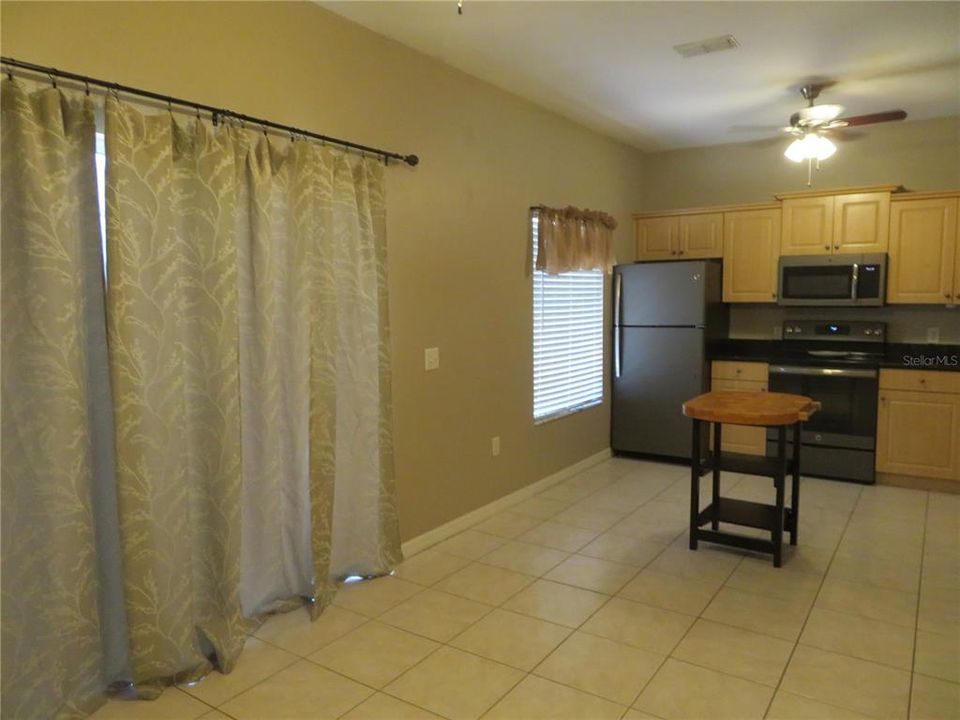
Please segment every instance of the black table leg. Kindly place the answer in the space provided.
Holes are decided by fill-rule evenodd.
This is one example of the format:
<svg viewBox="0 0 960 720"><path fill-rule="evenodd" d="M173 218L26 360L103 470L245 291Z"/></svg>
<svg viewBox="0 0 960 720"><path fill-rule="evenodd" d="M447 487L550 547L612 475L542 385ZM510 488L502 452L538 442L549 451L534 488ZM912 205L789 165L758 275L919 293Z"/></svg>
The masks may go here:
<svg viewBox="0 0 960 720"><path fill-rule="evenodd" d="M711 526L713 530L719 530L719 521L718 517L719 513L720 487L720 470L719 463L714 463L712 474L712 498L713 516ZM715 458L719 457L721 450L721 433L722 423L713 423L714 435L713 453Z"/></svg>
<svg viewBox="0 0 960 720"><path fill-rule="evenodd" d="M793 461L792 484L791 514L790 545L797 545L799 524L800 468L801 422L793 425Z"/></svg>
<svg viewBox="0 0 960 720"><path fill-rule="evenodd" d="M776 475L774 479L776 488L776 518L772 534L774 567L780 567L782 558L782 538L784 519L784 498L786 467L787 462L786 449L786 426L779 426L777 440L778 450Z"/></svg>
<svg viewBox="0 0 960 720"><path fill-rule="evenodd" d="M701 434L701 421L693 418L692 425L691 486L690 527L689 548L696 551L698 544L699 491L701 470L701 448L700 444Z"/></svg>

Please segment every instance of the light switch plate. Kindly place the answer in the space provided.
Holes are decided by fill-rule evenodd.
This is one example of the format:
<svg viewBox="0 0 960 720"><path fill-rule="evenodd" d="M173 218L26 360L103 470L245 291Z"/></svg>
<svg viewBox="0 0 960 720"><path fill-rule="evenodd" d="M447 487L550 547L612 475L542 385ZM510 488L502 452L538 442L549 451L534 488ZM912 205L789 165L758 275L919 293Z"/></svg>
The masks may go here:
<svg viewBox="0 0 960 720"><path fill-rule="evenodd" d="M493 456L499 456L500 452L500 436L494 436L491 440L491 452Z"/></svg>
<svg viewBox="0 0 960 720"><path fill-rule="evenodd" d="M426 371L435 370L439 368L440 363L439 352L439 348L433 347L435 348L426 348L424 352L424 366Z"/></svg>

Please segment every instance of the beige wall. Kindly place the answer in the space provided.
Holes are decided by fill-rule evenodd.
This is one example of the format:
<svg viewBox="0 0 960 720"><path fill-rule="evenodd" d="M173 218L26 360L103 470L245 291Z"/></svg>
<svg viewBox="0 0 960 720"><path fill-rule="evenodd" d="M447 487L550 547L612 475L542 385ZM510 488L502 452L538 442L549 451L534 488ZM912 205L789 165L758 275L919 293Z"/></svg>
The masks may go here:
<svg viewBox="0 0 960 720"><path fill-rule="evenodd" d="M540 426L532 424L531 329L531 284L525 272L529 204L574 205L609 211L622 224L616 235L622 258L632 253L630 214L637 207L639 153L341 19L310 3L88 3L4 2L2 6L2 54L203 102L403 152L419 153L422 164L415 169L392 166L388 173L388 225L395 392L396 450L402 533L406 540L609 446L609 404ZM442 368L429 374L423 371L423 349L439 346ZM492 435L501 435L502 454L491 457Z"/></svg>
<svg viewBox="0 0 960 720"><path fill-rule="evenodd" d="M643 159L646 182L639 210L648 211L772 200L773 194L806 189L806 164L794 164L782 156L789 139L783 135L767 141L686 149L646 154ZM877 125L837 132L836 137L849 136L854 139L838 143L838 151L814 173L814 189L886 184L902 185L911 190L935 190L960 188L960 117L949 117Z"/></svg>

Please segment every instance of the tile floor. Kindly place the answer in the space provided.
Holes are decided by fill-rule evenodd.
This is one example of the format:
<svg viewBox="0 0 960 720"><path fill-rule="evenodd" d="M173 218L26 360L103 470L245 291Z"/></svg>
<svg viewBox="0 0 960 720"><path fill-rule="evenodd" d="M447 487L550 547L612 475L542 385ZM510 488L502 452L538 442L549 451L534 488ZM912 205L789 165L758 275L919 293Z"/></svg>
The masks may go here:
<svg viewBox="0 0 960 720"><path fill-rule="evenodd" d="M320 620L311 624L303 610L272 618L255 633L231 676L212 674L193 687L170 688L156 702L111 702L94 715L97 720L373 718L488 718L523 720L678 718L745 719L909 718L926 720L960 718L960 496L803 479L800 545L789 553L782 569L773 569L768 557L703 544L696 553L686 549L689 479L683 467L612 458L407 560L393 576L346 586ZM746 499L769 498L770 480L725 474L723 494Z"/></svg>

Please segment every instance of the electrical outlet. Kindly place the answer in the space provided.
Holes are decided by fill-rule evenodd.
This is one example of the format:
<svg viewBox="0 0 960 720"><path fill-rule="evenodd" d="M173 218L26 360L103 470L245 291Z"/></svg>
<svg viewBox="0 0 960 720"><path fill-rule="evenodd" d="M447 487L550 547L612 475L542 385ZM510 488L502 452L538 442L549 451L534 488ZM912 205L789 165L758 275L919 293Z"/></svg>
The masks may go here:
<svg viewBox="0 0 960 720"><path fill-rule="evenodd" d="M499 456L500 452L500 436L494 436L491 440L491 452L493 456Z"/></svg>
<svg viewBox="0 0 960 720"><path fill-rule="evenodd" d="M424 367L426 371L435 370L439 368L440 363L439 348L433 347L435 348L426 348L424 352Z"/></svg>
<svg viewBox="0 0 960 720"><path fill-rule="evenodd" d="M926 339L928 343L939 343L940 339L940 331L939 327L928 327L926 331Z"/></svg>

